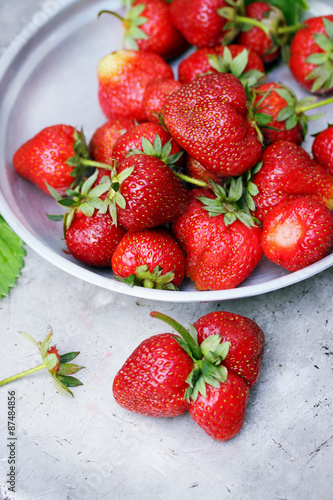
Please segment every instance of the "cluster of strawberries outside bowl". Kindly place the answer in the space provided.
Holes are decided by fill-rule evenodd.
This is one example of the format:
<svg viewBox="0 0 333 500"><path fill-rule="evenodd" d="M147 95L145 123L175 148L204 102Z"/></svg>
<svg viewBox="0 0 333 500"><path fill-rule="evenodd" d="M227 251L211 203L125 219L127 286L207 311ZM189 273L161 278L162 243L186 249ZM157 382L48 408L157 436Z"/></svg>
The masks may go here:
<svg viewBox="0 0 333 500"><path fill-rule="evenodd" d="M291 272L304 268L330 254L333 242L332 230L333 184L331 149L332 127L317 136L313 144L313 159L302 148L308 121L314 117L306 112L326 103L326 109L332 106L329 94L332 88L332 16L311 19L296 27L286 25L282 12L265 2L253 2L245 8L242 2L210 2L210 19L207 26L193 27L195 15L199 18L203 3L151 0L145 4L135 1L129 8L123 23L129 48L116 51L98 60L99 103L108 121L97 129L87 146L83 133L70 125L57 124L49 126L19 148L13 159L14 168L68 210L64 217L64 236L68 249L75 258L90 266L102 267L111 266L114 274L131 285L162 289L177 289L186 275L199 291L234 289L252 273L264 256ZM298 101L293 91L281 83L265 81L265 68L280 56L294 30L290 51L290 71L310 95ZM182 55L177 80L168 62ZM190 53L182 54L191 45L196 47ZM311 94L321 94L325 97L319 100Z"/></svg>

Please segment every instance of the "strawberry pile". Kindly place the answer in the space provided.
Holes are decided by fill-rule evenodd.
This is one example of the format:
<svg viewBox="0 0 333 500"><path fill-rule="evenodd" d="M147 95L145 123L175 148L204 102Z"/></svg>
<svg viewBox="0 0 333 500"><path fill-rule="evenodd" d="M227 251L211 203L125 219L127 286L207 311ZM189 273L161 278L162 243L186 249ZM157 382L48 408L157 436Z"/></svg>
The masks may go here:
<svg viewBox="0 0 333 500"><path fill-rule="evenodd" d="M185 277L191 278L197 290L217 290L237 287L250 275L264 256L289 271L299 270L316 262L331 253L333 248L333 139L332 126L318 135L313 142L313 159L302 147L310 121L319 116L306 113L317 107L332 104L333 98L318 99L313 94L325 95L333 91L333 15L311 18L296 26L288 23L282 11L269 2L232 0L135 0L128 3L125 15L111 12L124 26L124 47L96 61L99 88L98 95L100 106L107 120L96 130L88 143L83 132L68 125L50 125L20 147L12 159L15 170L45 193L51 194L66 211L65 215L49 216L52 220L63 220L64 239L70 253L77 259L89 266L111 267L116 276L130 285L162 289L177 289ZM287 53L290 48L289 68L299 85L310 93L300 101L293 91L280 82L269 81L265 73L271 63ZM177 79L168 61L180 56Z"/></svg>
<svg viewBox="0 0 333 500"><path fill-rule="evenodd" d="M261 328L251 319L231 313L218 311L207 314L198 319L188 330L171 318L161 313L152 312L151 316L163 320L177 331L180 336L171 333L157 334L143 341L129 357L115 377L113 383L113 394L118 404L127 410L144 415L156 417L172 417L180 415L188 411L193 420L210 436L215 440L226 441L235 436L240 430L244 422L247 403L251 389L257 381L261 370L265 339Z"/></svg>

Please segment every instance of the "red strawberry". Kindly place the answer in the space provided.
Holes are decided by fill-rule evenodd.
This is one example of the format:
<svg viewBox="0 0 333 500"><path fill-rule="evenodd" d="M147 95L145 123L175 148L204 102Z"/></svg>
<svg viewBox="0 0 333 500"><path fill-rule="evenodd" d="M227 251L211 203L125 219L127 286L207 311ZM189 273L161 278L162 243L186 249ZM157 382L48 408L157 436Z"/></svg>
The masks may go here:
<svg viewBox="0 0 333 500"><path fill-rule="evenodd" d="M327 206L329 209L333 209L333 176L328 173L325 169L310 157L310 156L302 147L287 141L279 141L267 147L262 158L262 166L258 173L254 174L253 181L258 189L259 193L253 197L256 207L255 216L262 222L273 207L283 202L297 198L303 195L308 195Z"/></svg>
<svg viewBox="0 0 333 500"><path fill-rule="evenodd" d="M253 26L245 24L243 29L238 38L238 42L257 53L265 63L269 63L275 60L280 55L281 46L287 42L288 34L288 28L283 14L281 10L267 2L256 1L249 4L246 8L246 17L260 22L269 31L264 31L261 26Z"/></svg>
<svg viewBox="0 0 333 500"><path fill-rule="evenodd" d="M171 136L161 125L149 122L145 122L137 125L129 131L120 136L115 142L113 150L113 157L119 165L129 154L134 154L146 153L159 158L166 163L170 163L174 160L181 164L181 156L182 150L175 140ZM155 142L156 148L153 147Z"/></svg>
<svg viewBox="0 0 333 500"><path fill-rule="evenodd" d="M114 12L104 10L99 13L109 13L114 15L122 21L124 30L124 45L126 49L137 50L156 53L165 59L171 59L178 56L188 48L188 42L174 26L170 20L169 5L166 0L135 0L130 2L130 5L124 18Z"/></svg>
<svg viewBox="0 0 333 500"><path fill-rule="evenodd" d="M180 88L181 88L182 84L178 81L172 78L161 80L154 80L148 83L145 89L143 100L143 109L147 120L155 123L159 123L159 116L163 106L168 96Z"/></svg>
<svg viewBox="0 0 333 500"><path fill-rule="evenodd" d="M256 130L248 118L247 95L239 79L230 74L222 73L205 75L184 86L169 97L163 109L163 119L170 133L179 144L208 170L222 176L235 176L240 175L248 170L258 162L262 153L262 147Z"/></svg>
<svg viewBox="0 0 333 500"><path fill-rule="evenodd" d="M109 164L112 162L112 158L113 148L116 141L122 134L131 130L135 125L134 120L126 118L121 118L109 121L95 131L92 137L89 145L91 154L94 160L98 162Z"/></svg>
<svg viewBox="0 0 333 500"><path fill-rule="evenodd" d="M114 222L118 220L121 225L128 230L142 230L164 225L172 221L184 212L188 199L187 191L181 182L168 166L161 159L145 154L134 154L125 159L118 167L111 172L110 178L105 177L99 189L109 188L109 192L104 204L103 210L109 210Z"/></svg>
<svg viewBox="0 0 333 500"><path fill-rule="evenodd" d="M297 82L304 88L312 93L323 94L330 92L333 88L333 66L332 62L333 46L333 15L329 15L311 18L304 21L304 27L296 33L290 47L290 53L289 66L292 73Z"/></svg>
<svg viewBox="0 0 333 500"><path fill-rule="evenodd" d="M173 78L173 72L170 66L158 55L153 53L129 50L119 50L106 56L100 60L98 67L99 93L99 100L102 110L108 119L127 118L131 118L141 122L146 120L142 105L143 97L146 85L151 81L157 79Z"/></svg>
<svg viewBox="0 0 333 500"><path fill-rule="evenodd" d="M45 193L50 194L47 185L48 184L63 195L68 188L74 183L76 177L79 182L87 170L83 162L90 156L86 145L84 135L75 130L72 126L62 125L54 125L44 129L21 146L14 155L13 160L13 165L18 173L32 182Z"/></svg>
<svg viewBox="0 0 333 500"><path fill-rule="evenodd" d="M166 289L175 290L183 280L185 271L185 255L177 242L171 234L164 228L157 228L143 231L129 231L122 239L115 251L112 257L112 269L116 276L124 278L126 283L130 285L143 286L149 288Z"/></svg>
<svg viewBox="0 0 333 500"><path fill-rule="evenodd" d="M117 374L114 380L112 389L116 402L127 410L137 413L157 417L171 417L183 414L187 410L188 404L184 396L188 386L186 380L193 367L192 359L179 344L174 335L166 333L153 336L142 342L134 351Z"/></svg>
<svg viewBox="0 0 333 500"><path fill-rule="evenodd" d="M212 181L218 184L222 184L225 178L213 173L209 171L204 167L195 159L193 157L186 153L184 162L184 166L187 173L192 179L197 179L206 183L208 183L207 187L210 187L209 182Z"/></svg>
<svg viewBox="0 0 333 500"><path fill-rule="evenodd" d="M264 220L262 245L264 252L268 259L292 272L302 269L318 261L332 252L333 248L333 213L324 205L309 197L299 197L299 198L280 204L273 208Z"/></svg>
<svg viewBox="0 0 333 500"><path fill-rule="evenodd" d="M247 82L250 87L264 76L264 66L262 61L258 55L244 46L235 44L230 46L205 47L197 50L181 61L178 68L179 81L185 84L190 82L203 74L210 72L217 72L230 73L241 79L242 83Z"/></svg>
<svg viewBox="0 0 333 500"><path fill-rule="evenodd" d="M298 101L296 96L291 89L281 83L269 82L256 87L255 92L256 95L254 105L256 111L267 114L273 119L267 122L264 127L259 126L263 135L265 143L269 144L277 141L284 140L300 145L303 141L308 129L308 121L316 119L323 115L306 115L305 112L333 102L333 99L316 102L316 98L312 96L303 98Z"/></svg>
<svg viewBox="0 0 333 500"><path fill-rule="evenodd" d="M230 342L228 354L223 363L225 367L244 379L250 388L257 382L261 370L265 339L262 331L258 325L252 320L243 316L228 312L217 311L204 315L193 324L197 332L199 346L208 337L212 335L220 335L222 342Z"/></svg>
<svg viewBox="0 0 333 500"><path fill-rule="evenodd" d="M231 192L233 196L226 196L225 190L217 185L214 191L194 189L189 193L190 202L185 213L172 223L172 230L187 255L186 266L186 275L194 281L195 287L199 290L214 290L234 288L249 276L262 257L261 240L261 228L256 226L249 216L237 207L235 192L240 190L234 186Z"/></svg>
<svg viewBox="0 0 333 500"><path fill-rule="evenodd" d="M328 128L322 131L316 135L312 145L312 154L315 160L323 166L327 170L333 175L333 127L331 124Z"/></svg>

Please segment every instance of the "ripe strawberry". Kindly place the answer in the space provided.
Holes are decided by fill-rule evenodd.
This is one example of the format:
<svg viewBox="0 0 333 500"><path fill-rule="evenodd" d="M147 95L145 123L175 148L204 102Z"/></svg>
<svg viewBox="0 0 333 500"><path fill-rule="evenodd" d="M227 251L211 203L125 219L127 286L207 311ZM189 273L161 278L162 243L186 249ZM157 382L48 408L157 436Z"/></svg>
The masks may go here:
<svg viewBox="0 0 333 500"><path fill-rule="evenodd" d="M328 15L308 19L303 23L304 27L296 33L290 47L290 52L289 67L294 77L300 86L313 93L320 94L324 94L330 92L333 88L333 66L332 62L333 46L333 15Z"/></svg>
<svg viewBox="0 0 333 500"><path fill-rule="evenodd" d="M100 14L105 13L113 14L122 21L124 32L124 45L126 49L137 50L156 53L164 59L171 59L176 57L183 53L188 47L188 43L181 33L175 28L170 19L169 6L167 0L131 0L124 18L117 13L105 10L101 11Z"/></svg>
<svg viewBox="0 0 333 500"><path fill-rule="evenodd" d="M242 31L238 37L238 42L257 53L261 58L264 63L269 63L278 58L280 54L281 46L286 44L288 37L288 31L290 31L290 27L286 27L286 20L281 10L267 2L260 1L256 1L249 4L246 8L246 17L260 22L268 31L268 33L263 30L261 26L245 24Z"/></svg>
<svg viewBox="0 0 333 500"><path fill-rule="evenodd" d="M47 183L63 195L75 181L79 182L85 174L87 169L84 164L84 160L89 158L89 154L83 133L75 130L72 126L62 125L56 125L45 128L21 146L15 153L13 159L13 163L14 167L19 174L35 184L40 189L45 193L50 194L47 185Z"/></svg>
<svg viewBox="0 0 333 500"><path fill-rule="evenodd" d="M185 255L177 242L167 229L163 227L142 231L129 231L122 239L116 249L112 257L112 269L116 276L124 278L124 281L131 286L142 286L151 288L175 290L183 280L185 271Z"/></svg>
<svg viewBox="0 0 333 500"><path fill-rule="evenodd" d="M134 154L122 161L118 167L113 169L109 178L105 176L100 189L110 188L108 194L104 202L103 211L109 210L115 224L118 221L126 230L142 230L164 225L172 221L184 212L188 199L187 191L181 182L168 166L161 159L145 154Z"/></svg>
<svg viewBox="0 0 333 500"><path fill-rule="evenodd" d="M192 359L178 343L174 334L166 333L153 336L143 341L133 352L124 364L114 379L112 388L114 397L118 404L129 411L155 417L171 417L181 415L187 410L188 404L184 396L188 386L186 380L193 367Z"/></svg>
<svg viewBox="0 0 333 500"><path fill-rule="evenodd" d="M301 197L275 206L265 218L263 228L263 236L262 243L264 252L268 259L292 272L302 269L318 261L332 252L333 248L333 213L324 205L309 197Z"/></svg>
<svg viewBox="0 0 333 500"><path fill-rule="evenodd" d="M95 131L90 141L89 148L93 159L98 162L109 164L112 162L112 158L113 148L116 141L120 136L134 128L135 124L134 120L126 118L120 118L118 119L110 120Z"/></svg>
<svg viewBox="0 0 333 500"><path fill-rule="evenodd" d="M108 55L101 59L98 65L99 95L99 100L101 108L108 119L129 118L142 122L146 119L143 109L142 102L146 85L152 80L169 78L173 78L173 72L170 66L158 55L153 53L129 50L119 50Z"/></svg>
<svg viewBox="0 0 333 500"><path fill-rule="evenodd" d="M166 163L174 163L174 159L179 165L182 161L182 150L175 140L171 136L161 125L149 122L144 122L137 125L130 130L119 137L114 144L113 153L113 158L119 164L130 154L134 154L146 153L159 158ZM156 147L153 146L155 142Z"/></svg>
<svg viewBox="0 0 333 500"><path fill-rule="evenodd" d="M265 339L262 331L258 325L252 320L243 316L228 312L217 311L206 314L196 321L193 325L197 331L197 335L199 346L208 337L212 335L219 335L221 338L221 342L230 342L228 354L224 362L225 367L244 379L250 388L257 382L261 370Z"/></svg>
<svg viewBox="0 0 333 500"><path fill-rule="evenodd" d="M327 128L316 135L312 145L312 154L315 160L323 166L327 170L333 175L333 126L329 125Z"/></svg>
<svg viewBox="0 0 333 500"><path fill-rule="evenodd" d="M192 53L181 61L178 68L179 81L185 84L194 80L198 77L209 72L214 72L231 73L242 81L243 84L247 83L249 87L256 83L260 79L264 78L264 66L262 61L258 55L254 52L241 45L234 44L229 46L205 47L201 48Z"/></svg>
<svg viewBox="0 0 333 500"><path fill-rule="evenodd" d="M264 127L260 127L266 145L282 140L289 141L299 145L303 142L308 130L308 121L316 119L323 115L306 115L305 112L333 102L333 98L317 102L315 97L306 97L298 101L296 96L292 90L281 83L270 82L257 86L255 90L256 98L255 96L254 106L257 111L268 114L273 119L266 123Z"/></svg>
<svg viewBox="0 0 333 500"><path fill-rule="evenodd" d="M186 212L171 224L171 228L186 254L186 275L194 281L195 287L199 290L216 290L234 288L249 276L260 260L263 254L261 247L261 230L248 215L238 207L236 192L240 192L238 187L233 186L228 197L223 187L215 185L215 191L194 189L189 194L189 202Z"/></svg>
<svg viewBox="0 0 333 500"><path fill-rule="evenodd" d="M225 178L213 173L209 171L204 167L195 159L193 157L186 153L184 163L184 167L188 175L193 179L197 179L204 182L208 184L207 187L211 187L210 186L209 182L212 181L218 184L222 184Z"/></svg>
<svg viewBox="0 0 333 500"><path fill-rule="evenodd" d="M175 91L181 88L182 84L178 81L172 78L161 80L154 80L148 83L146 86L143 98L143 109L146 119L151 122L156 123L160 122L159 116L167 98L171 94Z"/></svg>
<svg viewBox="0 0 333 500"><path fill-rule="evenodd" d="M172 94L166 102L162 113L165 124L173 137L186 151L203 165L207 170L222 176L235 176L240 175L248 170L258 162L262 153L262 147L255 127L248 116L247 95L239 79L230 74L221 73L203 75Z"/></svg>
<svg viewBox="0 0 333 500"><path fill-rule="evenodd" d="M310 156L302 147L287 141L279 141L268 146L264 152L262 159L262 168L254 175L253 180L259 191L254 197L256 208L254 213L256 218L263 222L266 216L275 205L306 195L326 205L329 209L333 209L333 176L328 173L324 168L311 158Z"/></svg>

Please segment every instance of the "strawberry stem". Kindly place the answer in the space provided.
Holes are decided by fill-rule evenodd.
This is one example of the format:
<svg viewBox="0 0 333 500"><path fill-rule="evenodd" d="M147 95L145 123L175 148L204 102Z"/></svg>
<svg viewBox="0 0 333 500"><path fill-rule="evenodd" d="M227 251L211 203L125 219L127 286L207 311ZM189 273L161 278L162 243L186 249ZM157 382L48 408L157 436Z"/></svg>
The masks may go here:
<svg viewBox="0 0 333 500"><path fill-rule="evenodd" d="M105 13L110 14L117 18L121 21L124 22L125 19L117 13L109 10L101 10L98 14L98 18L103 14Z"/></svg>
<svg viewBox="0 0 333 500"><path fill-rule="evenodd" d="M89 166L98 168L107 169L111 171L115 168L113 166L103 163L94 161L94 160L85 159L81 159L81 163L86 166Z"/></svg>
<svg viewBox="0 0 333 500"><path fill-rule="evenodd" d="M44 363L41 364L35 367L24 371L12 376L2 380L1 382L0 380L0 386L2 386L18 379L43 369L47 368L46 364Z"/></svg>
<svg viewBox="0 0 333 500"><path fill-rule="evenodd" d="M333 97L320 101L316 102L310 105L304 106L296 106L295 111L297 114L302 113L309 110L329 104L333 102Z"/></svg>
<svg viewBox="0 0 333 500"><path fill-rule="evenodd" d="M299 30L305 26L302 24L297 24L299 25L285 26L279 27L277 30L277 34L291 33Z"/></svg>
<svg viewBox="0 0 333 500"><path fill-rule="evenodd" d="M192 355L195 360L201 360L203 356L199 346L196 341L184 327L176 321L170 317L162 313L156 311L152 311L149 315L153 317L162 320L176 330L181 336L187 344L191 351Z"/></svg>
<svg viewBox="0 0 333 500"><path fill-rule="evenodd" d="M269 30L263 23L256 19L242 16L236 16L236 21L240 23L248 24L256 26L262 29L267 36L269 36Z"/></svg>
<svg viewBox="0 0 333 500"><path fill-rule="evenodd" d="M211 187L206 183L198 179L193 178L181 173L174 172L175 175L180 179L192 184L197 185L201 187Z"/></svg>

